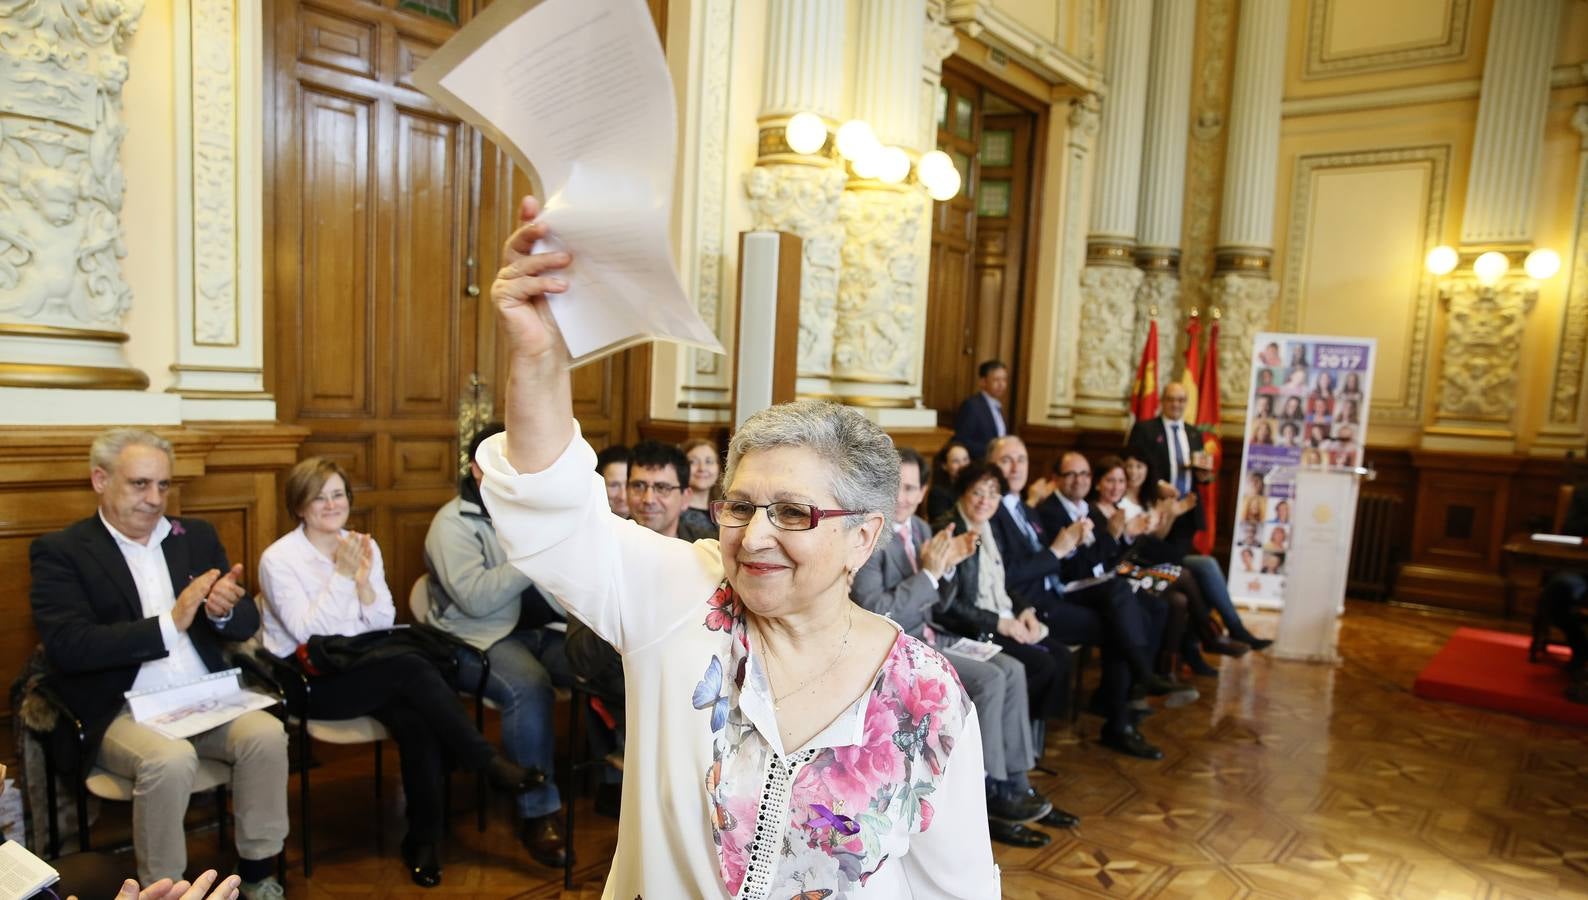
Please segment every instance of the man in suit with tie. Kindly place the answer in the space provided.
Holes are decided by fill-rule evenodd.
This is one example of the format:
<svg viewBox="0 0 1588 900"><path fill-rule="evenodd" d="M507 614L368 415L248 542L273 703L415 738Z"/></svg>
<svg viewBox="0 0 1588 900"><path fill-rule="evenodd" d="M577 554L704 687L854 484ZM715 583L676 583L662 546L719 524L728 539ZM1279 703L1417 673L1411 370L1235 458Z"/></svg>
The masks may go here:
<svg viewBox="0 0 1588 900"><path fill-rule="evenodd" d="M1008 424L1003 404L1009 385L1009 370L1002 361L994 359L982 362L978 367L979 391L965 400L956 414L954 439L964 444L973 458L982 458L990 441L1009 432Z"/></svg>
<svg viewBox="0 0 1588 900"><path fill-rule="evenodd" d="M1161 492L1171 487L1176 497L1192 495L1196 481L1212 481L1213 473L1197 465L1202 462L1205 437L1202 430L1184 421L1189 393L1181 382L1171 382L1162 389L1159 417L1136 422L1127 436L1127 446L1139 452L1148 463L1148 484L1158 486ZM1176 519L1165 539L1180 555L1192 554L1193 537L1206 526L1204 510L1194 506L1190 511Z"/></svg>
<svg viewBox="0 0 1588 900"><path fill-rule="evenodd" d="M1003 473L1010 489L989 524L1004 564L1006 585L1010 594L1020 593L1035 605L1050 631L1047 642L1068 671L1068 644L1089 644L1103 647L1102 680L1092 708L1104 717L1102 744L1122 753L1147 759L1162 759L1162 753L1141 735L1127 706L1133 678L1155 689L1167 689L1166 684L1157 684L1138 648L1145 644L1144 616L1132 592L1117 579L1077 591L1065 592L1062 569L1096 527L1089 519L1075 522L1053 534L1045 531L1033 510L1023 500L1029 476L1029 454L1021 438L1011 435L995 439L988 447L988 460Z"/></svg>
<svg viewBox="0 0 1588 900"><path fill-rule="evenodd" d="M1079 819L1055 807L1031 787L1026 773L1036 762L1025 665L1000 652L986 662L952 653L948 657L977 710L983 744L990 832L995 840L1016 846L1039 848L1051 842L1049 835L1025 825L1038 821L1058 827L1074 827ZM956 565L976 551L976 534L955 534L952 525L933 536L927 524L914 513L922 499L927 463L914 448L900 449L901 471L893 538L878 549L855 575L850 597L865 609L889 617L910 635L921 639L935 607L948 600Z"/></svg>
<svg viewBox="0 0 1588 900"><path fill-rule="evenodd" d="M133 720L123 694L188 682L227 668L220 644L249 639L259 627L259 611L240 583L242 565L231 566L213 528L203 520L165 516L173 462L170 443L147 431L116 428L97 437L90 452L92 486L99 497L99 512L60 531L41 536L30 546L32 610L52 673L51 682L87 729L88 757L79 761L84 771L95 764L134 782L133 837L139 878L145 885L161 878L182 879L188 861L183 823L199 758L219 760L231 766L242 895L248 898L285 896L271 873L287 832L287 736L278 718L255 710L186 740L169 738Z"/></svg>

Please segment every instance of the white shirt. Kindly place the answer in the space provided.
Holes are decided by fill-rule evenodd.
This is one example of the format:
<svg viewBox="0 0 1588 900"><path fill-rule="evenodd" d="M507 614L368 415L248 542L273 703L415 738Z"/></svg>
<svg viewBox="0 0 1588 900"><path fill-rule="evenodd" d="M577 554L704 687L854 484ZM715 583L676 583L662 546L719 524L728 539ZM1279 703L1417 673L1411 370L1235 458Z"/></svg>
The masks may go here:
<svg viewBox="0 0 1588 900"><path fill-rule="evenodd" d="M1003 436L1007 434L1007 427L1002 412L1001 402L997 399L984 391L980 394L986 399L994 420L997 436Z"/></svg>
<svg viewBox="0 0 1588 900"><path fill-rule="evenodd" d="M1060 492L1055 492L1055 496L1071 518L1072 522L1079 521L1088 517L1089 507L1085 501L1072 501ZM1092 577L1104 575L1104 566L1100 563L1095 563L1092 570ZM1089 534L1083 544L1088 547L1096 541L1095 534Z"/></svg>
<svg viewBox="0 0 1588 900"><path fill-rule="evenodd" d="M994 898L1001 894L987 829L980 734L974 711L939 654L901 632L875 684L801 749L782 746L773 701L736 597L726 585L719 541L679 542L610 514L592 448L576 435L554 464L539 473L518 474L506 460L502 435L486 440L475 457L485 474L482 490L500 541L516 566L621 652L625 675L628 747L617 848L603 897L785 899L805 891L829 890L850 900ZM816 818L817 803L862 825L862 834L842 841ZM906 688L914 699L907 721L920 730L900 731L903 715L895 709ZM919 701L935 710L922 716ZM830 844L853 844L841 853ZM940 768L922 764L930 755Z"/></svg>
<svg viewBox="0 0 1588 900"><path fill-rule="evenodd" d="M1183 459L1189 464L1191 455L1185 421L1161 417L1169 440L1177 442L1179 449L1179 459ZM1168 448L1170 471L1169 484L1178 486L1179 469L1175 448Z"/></svg>
<svg viewBox="0 0 1588 900"><path fill-rule="evenodd" d="M269 546L260 559L261 614L264 624L262 640L267 650L278 657L287 657L314 635L355 635L393 625L396 611L385 579L380 549L372 541L373 561L369 582L375 593L375 601L367 606L360 603L354 579L336 573L334 561L313 546L301 525Z"/></svg>
<svg viewBox="0 0 1588 900"><path fill-rule="evenodd" d="M175 606L176 595L161 544L172 531L169 520L162 516L146 543L140 543L127 537L111 525L100 512L100 519L113 538L131 572L144 616L157 618L168 656L142 663L131 690L138 691L190 681L210 672L186 631L176 628L172 612Z"/></svg>

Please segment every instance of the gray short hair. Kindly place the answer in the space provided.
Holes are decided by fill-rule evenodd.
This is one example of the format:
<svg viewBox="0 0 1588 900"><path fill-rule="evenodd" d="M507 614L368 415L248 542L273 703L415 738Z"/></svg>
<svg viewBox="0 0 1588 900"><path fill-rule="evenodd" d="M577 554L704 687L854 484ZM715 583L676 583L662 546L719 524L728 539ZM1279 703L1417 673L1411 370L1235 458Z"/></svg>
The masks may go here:
<svg viewBox="0 0 1588 900"><path fill-rule="evenodd" d="M102 469L108 473L115 472L117 460L125 448L132 445L148 446L163 451L171 462L175 464L173 448L169 441L148 430L132 428L114 428L106 431L97 436L90 447L90 471L96 468Z"/></svg>
<svg viewBox="0 0 1588 900"><path fill-rule="evenodd" d="M831 474L831 490L837 502L846 509L879 515L885 520L876 546L880 548L891 537L893 512L899 489L899 456L891 437L880 427L855 410L826 401L802 400L770 407L750 417L731 438L723 478L724 488L731 488L740 461L750 453L784 447L808 448L828 464ZM848 527L859 527L860 517L846 517Z"/></svg>

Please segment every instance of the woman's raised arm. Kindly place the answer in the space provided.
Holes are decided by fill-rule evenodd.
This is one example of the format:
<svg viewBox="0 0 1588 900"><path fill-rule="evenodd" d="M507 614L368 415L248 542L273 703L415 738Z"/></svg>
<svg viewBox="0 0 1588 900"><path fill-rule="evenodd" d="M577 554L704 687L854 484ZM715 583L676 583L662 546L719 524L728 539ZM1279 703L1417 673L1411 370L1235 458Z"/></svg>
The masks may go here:
<svg viewBox="0 0 1588 900"><path fill-rule="evenodd" d="M524 197L519 205L518 226L503 246L501 266L490 289L503 334L507 337L510 355L505 417L507 461L520 473L534 473L546 469L560 456L574 436L568 351L548 305L546 294L564 292L568 284L555 273L569 264L570 256L565 251L534 253L535 243L547 235L547 227L536 221L541 206L534 197Z"/></svg>

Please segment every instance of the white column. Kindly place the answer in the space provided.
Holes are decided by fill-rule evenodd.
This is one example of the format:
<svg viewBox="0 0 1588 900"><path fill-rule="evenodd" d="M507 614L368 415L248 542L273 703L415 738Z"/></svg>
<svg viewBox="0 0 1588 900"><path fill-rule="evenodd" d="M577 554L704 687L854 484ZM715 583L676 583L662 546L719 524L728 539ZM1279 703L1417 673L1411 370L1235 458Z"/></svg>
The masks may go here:
<svg viewBox="0 0 1588 900"><path fill-rule="evenodd" d="M126 255L120 218L125 188L120 153L124 134L122 91L129 72L124 46L138 27L143 4L0 4L0 210L0 356L0 387L11 389L0 402L0 421L15 421L23 407L50 402L37 389L71 388L76 396L60 398L60 404L84 406L96 390L100 414L135 421L146 415L148 375L131 367L122 346L128 338L123 322L134 301L118 260Z"/></svg>
<svg viewBox="0 0 1588 900"><path fill-rule="evenodd" d="M177 125L177 170L178 194L176 363L171 366L176 382L167 391L181 396L183 420L274 420L275 406L263 383L262 206L246 199L262 195L262 6L236 0L194 0L176 5Z"/></svg>
<svg viewBox="0 0 1588 900"><path fill-rule="evenodd" d="M836 128L842 93L845 12L843 0L772 0L767 21L766 76L762 97L760 153L756 167L747 175L746 186L755 229L793 232L804 240L801 292L798 382L801 395L831 396L831 378L839 267L844 235L838 209L846 175L828 147L809 156L794 153L784 141L783 129L790 115L804 111L818 113Z"/></svg>
<svg viewBox="0 0 1588 900"><path fill-rule="evenodd" d="M1124 415L1135 359L1136 294L1143 276L1132 260L1137 223L1152 16L1152 0L1115 0L1109 7L1105 77L1109 92L1103 100L1097 150L1098 155L1087 246L1087 263L1080 280L1082 299L1076 393L1078 422L1098 427L1115 426Z"/></svg>
<svg viewBox="0 0 1588 900"><path fill-rule="evenodd" d="M1555 48L1562 6L1557 0L1513 0L1493 5L1461 232L1462 245L1529 244L1531 236Z"/></svg>
<svg viewBox="0 0 1588 900"><path fill-rule="evenodd" d="M1279 287L1270 280L1282 92L1289 3L1270 0L1242 4L1238 29L1227 154L1212 300L1223 312L1219 353L1222 405L1229 418L1243 416L1251 363L1249 348L1253 336L1265 326Z"/></svg>
<svg viewBox="0 0 1588 900"><path fill-rule="evenodd" d="M1171 378L1177 358L1177 337L1180 320L1180 279L1179 266L1190 109L1196 4L1182 0L1158 0L1154 3L1141 172L1141 193L1136 234L1136 261L1145 276L1137 295L1136 349L1143 345L1150 320L1156 318L1159 324L1159 378Z"/></svg>
<svg viewBox="0 0 1588 900"><path fill-rule="evenodd" d="M1533 448L1537 453L1562 454L1568 450L1580 451L1588 437L1588 409L1584 406L1588 395L1588 319L1588 103L1577 107L1571 123L1580 137L1574 209L1578 211L1574 226L1571 252L1563 258L1565 272L1569 280L1565 307L1563 311L1546 422Z"/></svg>
<svg viewBox="0 0 1588 900"><path fill-rule="evenodd" d="M929 231L931 204L921 187L907 182L890 185L871 180L851 179L840 202L840 220L845 228L833 349L832 390L848 404L859 407L885 426L933 427L936 413L920 408L920 356L914 336L922 330L929 256L922 256L920 235ZM869 122L883 145L901 147L917 157L925 148L915 146L921 132L918 107L925 48L927 19L924 0L859 0L859 27L855 49L854 116Z"/></svg>
<svg viewBox="0 0 1588 900"><path fill-rule="evenodd" d="M1042 422L1061 427L1075 427L1077 361L1081 349L1077 340L1083 296L1081 277L1085 262L1087 177L1099 124L1101 102L1096 94L1090 93L1053 106L1049 121L1056 124L1062 115L1068 126L1064 134L1062 161L1048 177L1059 179L1062 186L1058 201L1058 246L1043 249L1056 257L1055 276L1056 303L1045 333L1047 370L1049 385ZM1037 406L1032 407L1032 419L1037 419Z"/></svg>

